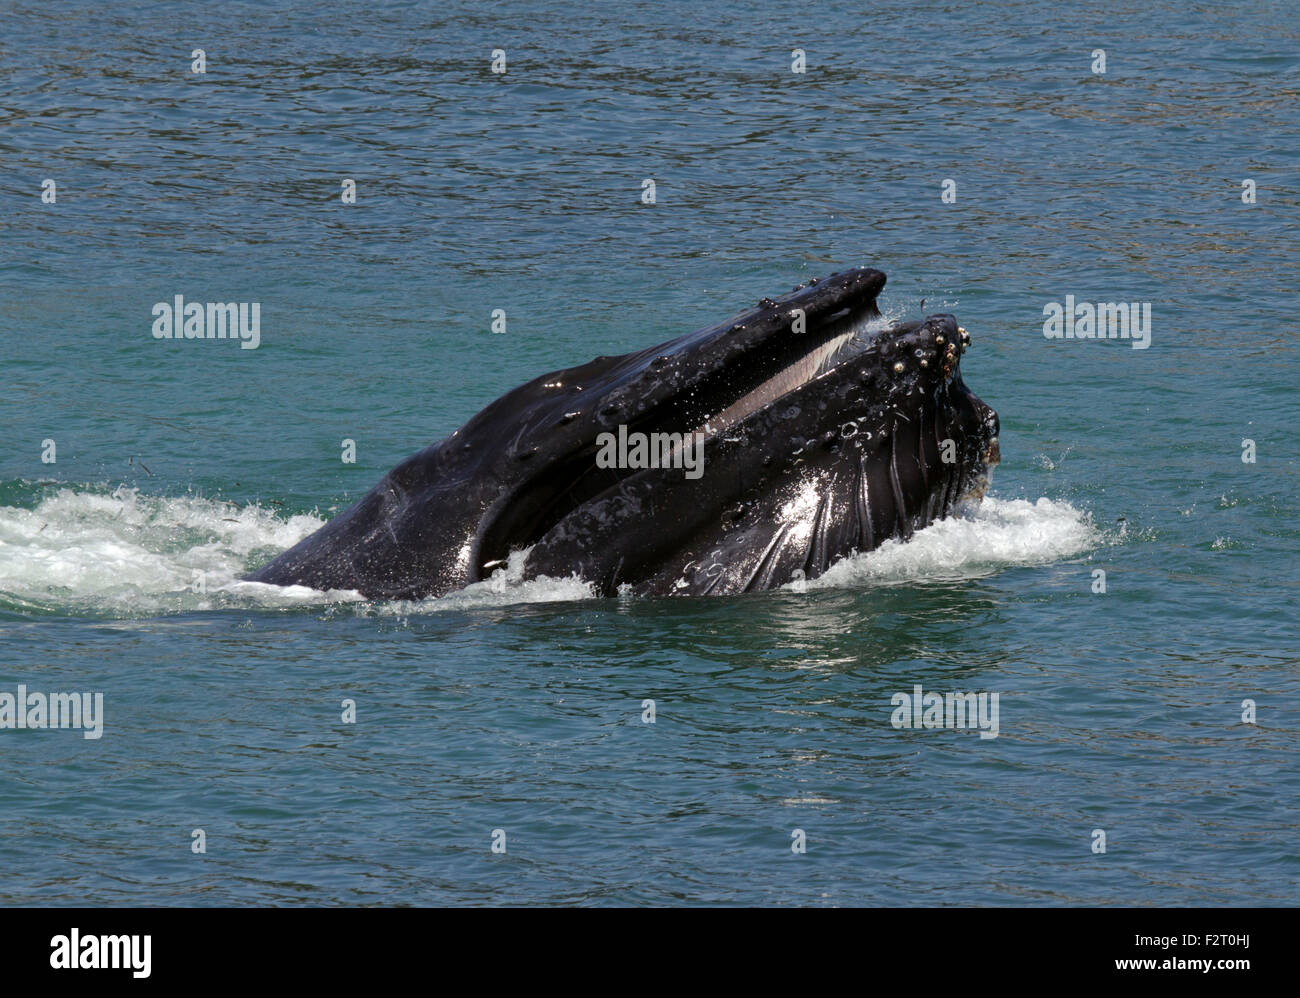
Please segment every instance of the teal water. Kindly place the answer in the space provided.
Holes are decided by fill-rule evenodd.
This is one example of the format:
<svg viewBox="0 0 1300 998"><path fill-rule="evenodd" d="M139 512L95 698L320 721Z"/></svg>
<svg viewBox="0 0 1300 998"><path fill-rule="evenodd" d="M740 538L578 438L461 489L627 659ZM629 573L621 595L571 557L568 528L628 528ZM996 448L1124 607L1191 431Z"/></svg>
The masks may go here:
<svg viewBox="0 0 1300 998"><path fill-rule="evenodd" d="M1296 278L1300 268L1300 17L1291 3L971 6L896 4L815 12L747 4L401 4L67 5L8 4L0 37L0 427L0 690L102 691L104 734L0 729L0 902L8 904L953 904L1292 905L1300 901L1300 750ZM234 580L356 499L390 467L536 373L666 340L819 274L862 264L890 274L882 305L894 317L953 311L974 336L966 382L1001 414L1003 462L981 510L845 564L820 583L736 599L593 600L579 579L523 583L507 574L446 599L394 606L313 593L252 591ZM175 297L262 303L260 347L154 340L151 307ZM1043 307L1066 299L1152 303L1152 345L1045 339ZM891 696L923 689L999 693L1000 734L893 728ZM488 71L493 48L507 50L506 76ZM341 179L357 180L357 204L340 203ZM207 74L190 73L191 49L206 50ZM806 50L807 73L790 73L791 49ZM640 204L643 179L656 180L657 204Z"/></svg>

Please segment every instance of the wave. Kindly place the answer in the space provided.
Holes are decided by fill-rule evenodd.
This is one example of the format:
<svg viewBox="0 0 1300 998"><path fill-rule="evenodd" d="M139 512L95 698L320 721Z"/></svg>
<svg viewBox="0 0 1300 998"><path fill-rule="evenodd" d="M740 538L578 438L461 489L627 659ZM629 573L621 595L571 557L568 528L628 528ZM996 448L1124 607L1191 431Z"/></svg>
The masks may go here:
<svg viewBox="0 0 1300 998"><path fill-rule="evenodd" d="M1090 515L1061 500L1006 500L991 496L954 517L935 522L906 541L889 540L875 550L841 560L815 580L791 582L786 588L801 592L809 589L969 579L986 576L1007 568L1050 564L1094 548L1104 541L1103 533L1095 526Z"/></svg>
<svg viewBox="0 0 1300 998"><path fill-rule="evenodd" d="M194 495L150 496L133 488L55 487L36 488L31 506L0 506L0 609L25 615L75 615L133 617L219 609L283 609L354 603L358 612L407 613L593 598L593 588L580 579L522 578L527 552L516 552L491 578L444 597L422 601L376 604L351 591L322 592L306 587L280 587L242 581L239 576L315 531L326 521L314 514L283 515L275 510ZM1104 539L1089 515L1064 502L1044 498L1033 502L989 497L965 515L937 522L905 543L892 540L873 552L844 559L817 580L794 582L785 588L796 591L978 577L1009 567L1047 564L1092 549Z"/></svg>

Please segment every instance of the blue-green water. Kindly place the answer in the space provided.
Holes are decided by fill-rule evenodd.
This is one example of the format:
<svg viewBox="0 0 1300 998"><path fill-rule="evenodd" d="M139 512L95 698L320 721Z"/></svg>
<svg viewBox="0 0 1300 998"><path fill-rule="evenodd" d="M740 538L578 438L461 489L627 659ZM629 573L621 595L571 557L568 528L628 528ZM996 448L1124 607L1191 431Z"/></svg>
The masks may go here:
<svg viewBox="0 0 1300 998"><path fill-rule="evenodd" d="M0 730L0 901L9 904L1295 904L1300 898L1300 687L1295 280L1300 268L1300 17L1291 3L1106 5L886 5L818 10L750 4L67 5L5 4L0 12L0 427L0 690L102 691L104 732ZM813 276L859 264L887 271L886 313L954 312L975 337L965 379L1001 415L1003 460L982 510L846 564L814 586L736 599L591 600L579 580L523 583L506 576L442 600L396 606L254 590L233 580L355 499L391 466L536 373L666 340ZM261 346L154 339L151 307L175 297L261 303ZM1044 338L1043 307L1066 299L1152 303L1152 346ZM1000 734L893 728L891 696L924 689L999 693ZM342 179L357 181L357 204L341 203ZM506 75L489 71L494 48L507 51Z"/></svg>

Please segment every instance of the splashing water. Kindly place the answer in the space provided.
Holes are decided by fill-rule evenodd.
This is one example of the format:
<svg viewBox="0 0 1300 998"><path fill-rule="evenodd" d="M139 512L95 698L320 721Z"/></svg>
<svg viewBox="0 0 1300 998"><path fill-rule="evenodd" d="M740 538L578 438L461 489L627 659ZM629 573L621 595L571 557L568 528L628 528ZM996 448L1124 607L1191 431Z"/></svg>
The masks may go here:
<svg viewBox="0 0 1300 998"><path fill-rule="evenodd" d="M288 608L352 602L359 612L399 614L593 598L593 588L581 579L522 578L527 552L518 551L489 579L435 600L374 604L352 591L321 592L305 587L280 587L242 581L240 575L317 530L326 521L305 513L285 518L271 510L191 495L168 497L143 495L127 486L108 491L62 486L40 498L32 508L0 506L0 609L29 613L130 617L227 608ZM1045 564L1083 552L1103 540L1090 517L1064 501L988 499L965 515L937 522L905 543L891 540L875 551L842 560L816 581L791 583L792 591L978 577L1007 567Z"/></svg>
<svg viewBox="0 0 1300 998"><path fill-rule="evenodd" d="M113 615L130 615L212 608L227 605L249 558L256 552L281 550L311 533L325 522L316 516L298 515L285 520L258 506L240 507L225 501L193 496L163 497L142 495L126 486L107 492L65 487L44 496L32 509L0 507L0 607L40 612L86 612ZM310 590L283 589L274 602L281 606L300 601Z"/></svg>
<svg viewBox="0 0 1300 998"><path fill-rule="evenodd" d="M1064 502L1041 498L1035 502L988 497L959 515L935 522L906 541L889 540L873 551L843 559L815 580L793 582L785 588L795 590L967 579L985 576L1004 568L1047 564L1082 553L1104 541L1089 515Z"/></svg>

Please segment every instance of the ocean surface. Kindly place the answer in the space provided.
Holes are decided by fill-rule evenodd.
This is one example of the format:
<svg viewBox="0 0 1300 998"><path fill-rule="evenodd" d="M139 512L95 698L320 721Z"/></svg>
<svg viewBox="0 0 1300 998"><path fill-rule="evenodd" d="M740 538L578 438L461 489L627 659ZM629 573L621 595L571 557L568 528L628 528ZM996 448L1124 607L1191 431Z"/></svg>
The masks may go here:
<svg viewBox="0 0 1300 998"><path fill-rule="evenodd" d="M101 692L103 733L0 728L0 903L8 905L1293 905L1300 901L1300 562L1296 299L1300 261L1300 14L1294 4L836 4L817 9L762 3L98 4L0 4L0 690ZM446 598L396 605L235 581L354 501L392 466L535 374L656 343L721 319L810 277L862 264L889 274L881 306L894 319L950 310L973 334L966 383L1000 413L1002 464L980 509L839 565L823 580L745 598L595 599L581 579L523 581L511 571ZM154 339L152 308L174 300L260 302L260 344ZM1150 344L1045 337L1044 307L1066 301L1151 303ZM923 690L999 694L999 732L895 728L892 698Z"/></svg>

